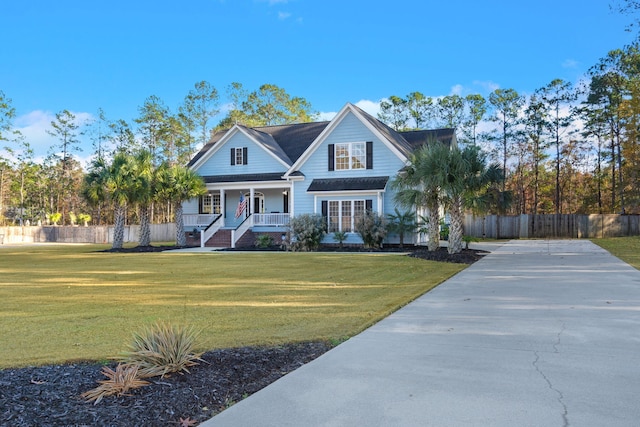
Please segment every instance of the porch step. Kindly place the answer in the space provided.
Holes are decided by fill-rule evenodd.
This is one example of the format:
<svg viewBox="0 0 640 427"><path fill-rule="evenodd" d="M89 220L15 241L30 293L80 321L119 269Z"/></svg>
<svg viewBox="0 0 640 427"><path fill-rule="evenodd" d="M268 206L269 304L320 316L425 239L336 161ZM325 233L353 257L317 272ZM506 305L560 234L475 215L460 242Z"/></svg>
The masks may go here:
<svg viewBox="0 0 640 427"><path fill-rule="evenodd" d="M205 244L206 247L216 247L227 248L231 247L231 230L227 229L219 229Z"/></svg>

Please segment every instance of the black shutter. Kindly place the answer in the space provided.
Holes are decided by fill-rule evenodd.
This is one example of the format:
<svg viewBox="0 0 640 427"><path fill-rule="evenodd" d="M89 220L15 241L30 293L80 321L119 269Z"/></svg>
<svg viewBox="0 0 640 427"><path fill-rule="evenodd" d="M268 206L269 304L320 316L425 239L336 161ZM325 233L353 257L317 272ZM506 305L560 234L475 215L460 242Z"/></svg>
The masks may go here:
<svg viewBox="0 0 640 427"><path fill-rule="evenodd" d="M334 171L334 155L335 153L334 148L334 144L329 144L328 147L328 170L330 171Z"/></svg>
<svg viewBox="0 0 640 427"><path fill-rule="evenodd" d="M233 148L231 148L231 161L230 163L232 166L235 165L235 149Z"/></svg>
<svg viewBox="0 0 640 427"><path fill-rule="evenodd" d="M321 202L321 207L322 215L326 223L326 221L328 217L328 200L327 202L326 200Z"/></svg>
<svg viewBox="0 0 640 427"><path fill-rule="evenodd" d="M247 165L248 163L248 156L247 158L248 151L247 147L243 147L243 165Z"/></svg>
<svg viewBox="0 0 640 427"><path fill-rule="evenodd" d="M289 213L289 196L288 191L286 191L283 196L283 212L285 213Z"/></svg>
<svg viewBox="0 0 640 427"><path fill-rule="evenodd" d="M373 169L373 142L371 141L367 141L366 144L366 169Z"/></svg>
<svg viewBox="0 0 640 427"><path fill-rule="evenodd" d="M373 200L371 199L366 199L365 202L365 210L371 212L373 209Z"/></svg>
<svg viewBox="0 0 640 427"><path fill-rule="evenodd" d="M223 214L225 219L227 216L226 209L227 211L227 193L225 193L224 200L224 209Z"/></svg>
<svg viewBox="0 0 640 427"><path fill-rule="evenodd" d="M202 214L203 212L203 198L206 196L200 196L199 199L199 203L198 210L199 214Z"/></svg>

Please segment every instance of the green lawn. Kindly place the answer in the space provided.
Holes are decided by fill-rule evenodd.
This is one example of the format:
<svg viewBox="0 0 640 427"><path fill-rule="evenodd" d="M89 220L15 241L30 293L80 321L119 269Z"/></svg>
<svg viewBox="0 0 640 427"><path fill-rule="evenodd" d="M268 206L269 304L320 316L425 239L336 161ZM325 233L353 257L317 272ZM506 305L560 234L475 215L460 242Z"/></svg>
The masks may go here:
<svg viewBox="0 0 640 427"><path fill-rule="evenodd" d="M593 239L592 241L622 260L640 270L640 236L634 236L630 237L609 238L597 239Z"/></svg>
<svg viewBox="0 0 640 427"><path fill-rule="evenodd" d="M226 252L194 253L135 253L125 254L96 252L107 247L91 245L43 245L18 247L0 247L0 368L64 362L78 360L104 360L126 349L133 332L158 321L193 325L201 331L200 350L259 344L269 345L306 340L337 339L354 335L463 269L463 265L430 262L400 255L320 253L242 253Z"/></svg>

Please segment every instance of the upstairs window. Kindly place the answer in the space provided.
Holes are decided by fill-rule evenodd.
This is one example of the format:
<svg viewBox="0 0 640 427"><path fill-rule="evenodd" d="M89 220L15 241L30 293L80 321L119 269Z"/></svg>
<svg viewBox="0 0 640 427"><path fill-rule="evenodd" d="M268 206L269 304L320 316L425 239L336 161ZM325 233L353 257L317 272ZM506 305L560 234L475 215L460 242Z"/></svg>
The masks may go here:
<svg viewBox="0 0 640 427"><path fill-rule="evenodd" d="M335 170L365 169L365 142L361 143L347 143L335 144Z"/></svg>
<svg viewBox="0 0 640 427"><path fill-rule="evenodd" d="M247 147L243 147L237 148L233 147L235 148L231 148L231 165L248 165L248 160L247 156L248 152Z"/></svg>
<svg viewBox="0 0 640 427"><path fill-rule="evenodd" d="M353 142L351 143L346 143L328 144L329 151L328 166L328 171L341 170L352 170L373 169L373 156L372 154L373 142Z"/></svg>

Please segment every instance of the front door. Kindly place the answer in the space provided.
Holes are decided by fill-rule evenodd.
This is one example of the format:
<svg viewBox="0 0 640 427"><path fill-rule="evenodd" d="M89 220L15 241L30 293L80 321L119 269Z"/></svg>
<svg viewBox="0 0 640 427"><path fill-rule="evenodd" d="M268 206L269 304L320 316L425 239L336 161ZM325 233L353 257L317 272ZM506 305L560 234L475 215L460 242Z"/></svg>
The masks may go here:
<svg viewBox="0 0 640 427"><path fill-rule="evenodd" d="M260 192L254 192L254 197L252 205L252 213L260 213L264 212L264 194ZM246 192L245 197L248 201L251 193L247 193ZM246 212L245 216L249 215L248 211L250 210L248 209L244 212Z"/></svg>

